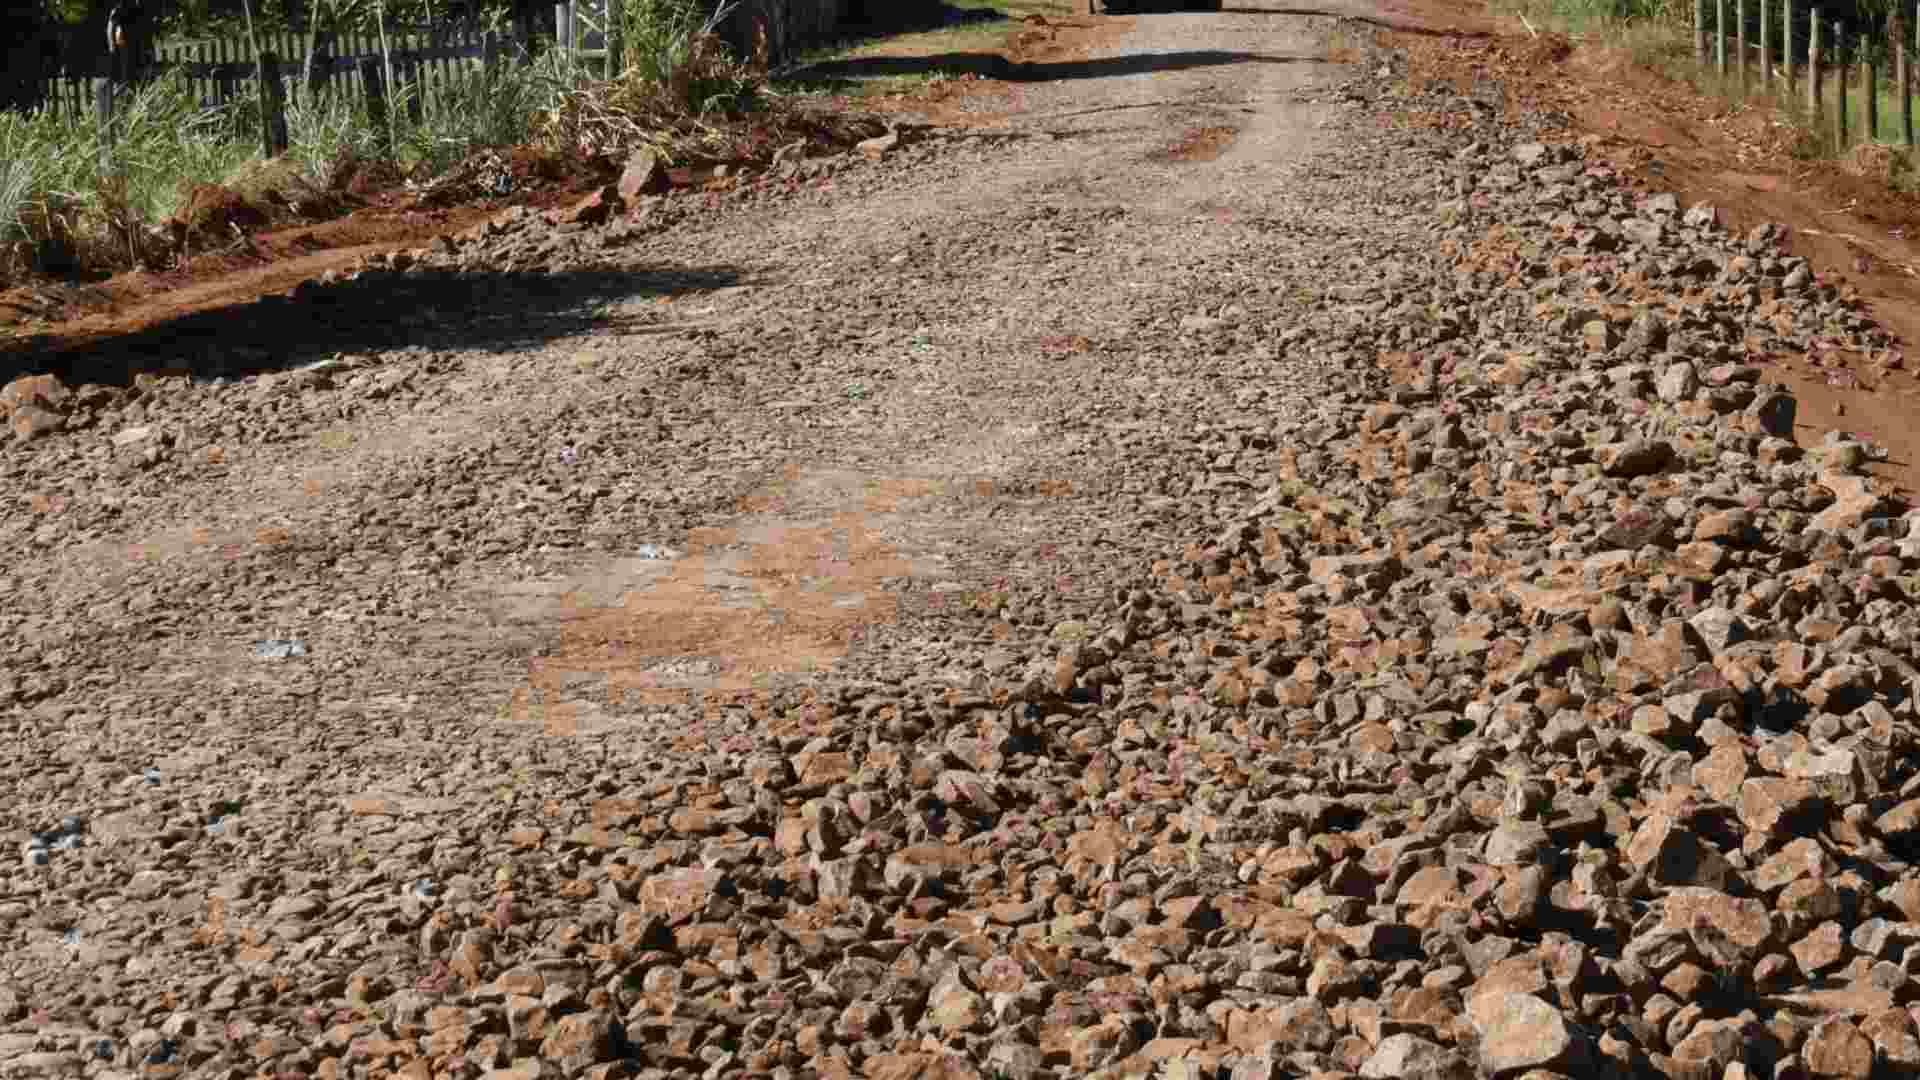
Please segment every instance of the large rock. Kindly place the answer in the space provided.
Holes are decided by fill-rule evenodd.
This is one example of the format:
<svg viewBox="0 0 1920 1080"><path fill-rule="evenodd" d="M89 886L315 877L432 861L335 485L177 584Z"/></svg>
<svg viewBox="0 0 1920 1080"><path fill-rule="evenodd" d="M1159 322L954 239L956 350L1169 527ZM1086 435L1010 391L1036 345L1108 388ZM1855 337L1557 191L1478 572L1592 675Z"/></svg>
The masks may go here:
<svg viewBox="0 0 1920 1080"><path fill-rule="evenodd" d="M1802 1058L1808 1073L1815 1077L1843 1080L1866 1080L1874 1071L1875 1049L1871 1040L1859 1030L1851 1018L1841 1016L1831 1016L1819 1022L1808 1036L1802 1051Z"/></svg>
<svg viewBox="0 0 1920 1080"><path fill-rule="evenodd" d="M32 441L61 430L65 425L65 417L61 414L37 405L23 405L14 409L9 418L9 425L16 439L23 442Z"/></svg>
<svg viewBox="0 0 1920 1080"><path fill-rule="evenodd" d="M610 1060L614 1057L612 1017L603 1010L597 1009L566 1016L551 1024L540 1046L541 1057L560 1066L566 1076L578 1075L597 1063Z"/></svg>
<svg viewBox="0 0 1920 1080"><path fill-rule="evenodd" d="M1606 475L1626 478L1656 474L1667 468L1676 459L1672 445L1664 440L1646 440L1636 439L1600 446L1595 451L1595 458Z"/></svg>
<svg viewBox="0 0 1920 1080"><path fill-rule="evenodd" d="M1811 523L1812 528L1829 532L1843 532L1858 526L1869 517L1879 516L1883 511L1886 499L1876 488L1875 479L1865 475L1829 472L1820 476L1819 483L1834 494L1834 502L1815 515Z"/></svg>
<svg viewBox="0 0 1920 1080"><path fill-rule="evenodd" d="M1494 1078L1516 1076L1532 1069L1549 1069L1566 1072L1585 1068L1588 1054L1584 1040L1574 1032L1558 1009L1533 994L1508 993L1479 995L1469 1004L1469 1018L1478 1037L1481 1067Z"/></svg>
<svg viewBox="0 0 1920 1080"><path fill-rule="evenodd" d="M644 147L632 152L615 187L615 192L625 200L632 201L646 195L658 195L670 189L671 183L664 160L657 151Z"/></svg>
<svg viewBox="0 0 1920 1080"><path fill-rule="evenodd" d="M1360 1067L1360 1076L1366 1080L1470 1080L1474 1069L1459 1053L1411 1034L1402 1033L1386 1037Z"/></svg>
<svg viewBox="0 0 1920 1080"><path fill-rule="evenodd" d="M49 374L18 377L0 388L0 416L7 416L24 407L38 407L54 413L63 413L67 408L73 394L56 375Z"/></svg>
<svg viewBox="0 0 1920 1080"><path fill-rule="evenodd" d="M1668 366L1657 383L1657 393L1662 402L1677 403L1691 400L1699 388L1699 380L1694 366L1691 362L1681 361Z"/></svg>
<svg viewBox="0 0 1920 1080"><path fill-rule="evenodd" d="M1653 880L1668 885L1693 885L1717 890L1725 887L1734 871L1725 857L1708 841L1666 811L1655 811L1635 832L1626 849L1626 857L1629 864L1646 873Z"/></svg>
<svg viewBox="0 0 1920 1080"><path fill-rule="evenodd" d="M658 914L672 922L681 922L692 918L707 906L725 879L725 873L716 869L687 868L666 872L647 879L640 888L638 898L642 912Z"/></svg>
<svg viewBox="0 0 1920 1080"><path fill-rule="evenodd" d="M1774 933L1773 919L1766 904L1759 900L1735 897L1716 890L1693 887L1674 888L1667 894L1661 926L1669 929L1689 930L1702 920L1744 949L1758 951L1770 943Z"/></svg>

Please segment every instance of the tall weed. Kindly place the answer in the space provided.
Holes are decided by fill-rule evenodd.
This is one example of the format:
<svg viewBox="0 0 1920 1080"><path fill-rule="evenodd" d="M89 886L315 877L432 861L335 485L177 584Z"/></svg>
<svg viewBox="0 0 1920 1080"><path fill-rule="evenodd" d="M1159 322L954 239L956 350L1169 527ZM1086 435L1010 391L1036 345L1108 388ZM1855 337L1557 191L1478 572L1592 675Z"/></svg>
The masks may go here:
<svg viewBox="0 0 1920 1080"><path fill-rule="evenodd" d="M750 108L761 84L743 66L727 56L714 33L739 6L737 1L719 4L710 14L693 0L627 0L623 32L623 76L628 82L663 93L672 105L698 117L714 112L738 112Z"/></svg>
<svg viewBox="0 0 1920 1080"><path fill-rule="evenodd" d="M627 0L624 8L622 77L613 81L589 79L571 50L542 49L486 69L478 63L428 81L408 80L392 87L388 114L392 133L377 131L364 97L342 85L311 93L298 77L284 82L289 151L303 179L320 189L332 188L345 164L391 158L404 172L436 172L483 148L500 148L542 140L576 151L609 152L644 143L665 147L716 138L710 118L761 108L765 74L728 56L714 33L739 5L731 0L710 11L696 0ZM158 223L177 212L182 198L197 184L228 184L259 169L259 94L253 87L232 103L209 108L196 101L188 81L176 71L137 88L118 101L110 132L103 132L90 110L0 113L0 284L23 271L60 272L118 270L164 255Z"/></svg>
<svg viewBox="0 0 1920 1080"><path fill-rule="evenodd" d="M196 183L216 182L255 155L243 134L249 110L257 117L257 103L209 109L195 100L185 79L171 73L121 96L110 124L111 147L103 153L101 124L90 110L74 116L48 107L28 113L0 113L0 247L5 254L0 273L31 271L67 272L96 265L112 268L138 264L155 254L144 224L172 213L182 193Z"/></svg>

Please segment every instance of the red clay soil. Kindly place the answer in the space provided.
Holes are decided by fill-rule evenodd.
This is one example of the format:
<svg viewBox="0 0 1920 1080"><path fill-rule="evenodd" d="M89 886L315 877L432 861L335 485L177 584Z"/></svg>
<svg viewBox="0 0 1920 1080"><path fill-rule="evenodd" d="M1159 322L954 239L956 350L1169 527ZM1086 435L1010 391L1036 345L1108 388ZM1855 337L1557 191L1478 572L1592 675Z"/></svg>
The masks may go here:
<svg viewBox="0 0 1920 1080"><path fill-rule="evenodd" d="M225 189L206 184L191 191L170 231L187 255L165 269L127 272L91 284L42 278L0 291L0 374L36 366L36 358L138 332L187 315L245 302L291 289L330 270L345 270L373 253L423 246L439 235L455 233L510 206L522 205L544 210L564 205L607 179L602 168L585 163L557 163L516 152L510 165L516 180L515 197L440 208L423 205L400 186L397 175L349 169L329 197L355 208L330 220L300 221L285 205L246 200Z"/></svg>
<svg viewBox="0 0 1920 1080"><path fill-rule="evenodd" d="M1172 143L1156 154L1151 156L1159 160L1173 162L1205 162L1217 159L1233 142L1237 131L1233 127L1211 125L1192 128L1181 133Z"/></svg>
<svg viewBox="0 0 1920 1080"><path fill-rule="evenodd" d="M1838 353L1758 357L1773 378L1794 388L1799 398L1799 442L1817 442L1829 429L1853 432L1889 448L1891 461L1874 470L1909 493L1920 492L1920 390L1909 353L1920 339L1920 198L1892 190L1882 177L1856 175L1836 163L1799 160L1792 151L1800 135L1768 110L1729 104L1632 63L1620 50L1533 33L1516 21L1495 23L1496 36L1481 40L1446 40L1423 34L1385 33L1380 42L1408 51L1412 79L1442 78L1464 87L1477 75L1498 77L1514 100L1564 112L1602 156L1649 192L1673 191L1685 206L1704 201L1716 207L1726 228L1742 231L1764 221L1788 226L1788 248L1809 259L1821 279L1858 292L1876 319L1900 339L1904 348L1877 357ZM1443 21L1445 4L1411 3L1429 26ZM1486 27L1483 14L1459 23L1464 30Z"/></svg>

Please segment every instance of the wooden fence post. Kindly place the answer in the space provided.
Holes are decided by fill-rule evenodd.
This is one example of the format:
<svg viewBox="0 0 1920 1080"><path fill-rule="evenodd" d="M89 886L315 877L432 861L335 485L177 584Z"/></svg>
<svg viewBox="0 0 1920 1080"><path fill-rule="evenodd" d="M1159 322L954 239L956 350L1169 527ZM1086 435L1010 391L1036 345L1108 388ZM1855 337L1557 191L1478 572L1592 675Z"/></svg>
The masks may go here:
<svg viewBox="0 0 1920 1080"><path fill-rule="evenodd" d="M394 157L393 130L389 120L388 107L380 57L375 56L363 56L358 61L359 75L376 135L389 158Z"/></svg>
<svg viewBox="0 0 1920 1080"><path fill-rule="evenodd" d="M114 92L113 81L109 78L94 78L93 83L94 107L97 126L98 156L100 172L105 175L112 171Z"/></svg>
<svg viewBox="0 0 1920 1080"><path fill-rule="evenodd" d="M284 107L280 100L279 65L277 57L270 51L263 51L255 56L255 75L260 104L261 140L264 157L270 159L279 152L281 145L280 133L285 131Z"/></svg>
<svg viewBox="0 0 1920 1080"><path fill-rule="evenodd" d="M607 50L606 71L606 78L610 81L618 80L623 70L624 60L622 44L624 25L624 10L622 0L606 0L606 21L605 46Z"/></svg>
<svg viewBox="0 0 1920 1080"><path fill-rule="evenodd" d="M1708 58L1707 35L1707 0L1694 0L1694 47L1696 63L1704 66Z"/></svg>
<svg viewBox="0 0 1920 1080"><path fill-rule="evenodd" d="M1851 145L1847 140L1847 121L1852 118L1847 116L1847 29L1834 18L1834 104L1839 122L1839 148L1843 150Z"/></svg>
<svg viewBox="0 0 1920 1080"><path fill-rule="evenodd" d="M401 61L397 68L405 74L406 106L409 123L416 128L423 122L423 100L426 92L425 71L426 65L416 57L410 57Z"/></svg>
<svg viewBox="0 0 1920 1080"><path fill-rule="evenodd" d="M574 50L575 40L573 30L572 8L571 3L563 2L555 4L556 47L564 64L571 65L574 59Z"/></svg>
<svg viewBox="0 0 1920 1080"><path fill-rule="evenodd" d="M1900 102L1901 124L1901 134L1904 145L1910 148L1915 146L1915 133L1913 117L1910 53L1900 22L1896 17L1895 24L1896 84Z"/></svg>
<svg viewBox="0 0 1920 1080"><path fill-rule="evenodd" d="M1716 0L1716 26L1715 30L1717 70L1723 80L1727 73L1727 0Z"/></svg>
<svg viewBox="0 0 1920 1080"><path fill-rule="evenodd" d="M336 41L334 34L326 34L323 39L317 35L310 47L312 54L308 62L308 79L306 88L310 101L316 101L329 87L333 72L333 64Z"/></svg>
<svg viewBox="0 0 1920 1080"><path fill-rule="evenodd" d="M492 85L497 79L500 60L500 49L499 34L491 29L484 33L482 43L482 71L487 84Z"/></svg>
<svg viewBox="0 0 1920 1080"><path fill-rule="evenodd" d="M1847 83L1848 69L1846 61L1846 38L1842 23L1836 19L1832 24L1834 39L1833 49L1835 54L1836 90L1836 103L1837 131L1840 149L1844 151L1849 145L1849 127Z"/></svg>
<svg viewBox="0 0 1920 1080"><path fill-rule="evenodd" d="M1762 86L1771 91L1773 81L1772 55L1769 28L1769 0L1758 0L1758 48L1760 56L1760 78Z"/></svg>
<svg viewBox="0 0 1920 1080"><path fill-rule="evenodd" d="M1865 108L1864 127L1865 140L1870 143L1877 139L1879 124L1878 95L1878 67L1869 49L1862 48L1864 104Z"/></svg>
<svg viewBox="0 0 1920 1080"><path fill-rule="evenodd" d="M1822 86L1822 75L1819 52L1819 26L1818 11L1810 13L1807 57L1809 92L1808 105L1815 123L1819 123L1823 120L1822 113L1823 99Z"/></svg>
<svg viewBox="0 0 1920 1080"><path fill-rule="evenodd" d="M1782 42L1781 47L1785 96L1790 100L1795 90L1794 17L1794 0L1783 0Z"/></svg>
<svg viewBox="0 0 1920 1080"><path fill-rule="evenodd" d="M1747 0L1736 0L1736 23L1735 27L1736 61L1739 84L1744 94L1748 81L1748 68L1749 62L1746 45L1746 22Z"/></svg>

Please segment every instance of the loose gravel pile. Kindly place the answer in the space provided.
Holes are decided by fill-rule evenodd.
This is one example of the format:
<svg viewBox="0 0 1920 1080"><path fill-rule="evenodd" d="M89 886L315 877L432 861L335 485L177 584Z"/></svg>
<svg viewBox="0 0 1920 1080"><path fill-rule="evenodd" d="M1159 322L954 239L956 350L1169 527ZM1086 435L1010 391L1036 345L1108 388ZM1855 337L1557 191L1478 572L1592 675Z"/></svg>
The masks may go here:
<svg viewBox="0 0 1920 1080"><path fill-rule="evenodd" d="M980 591L969 613L920 595L833 672L733 704L665 710L654 734L567 740L496 731L421 747L412 708L451 676L380 661L404 618L475 565L537 565L549 552L652 535L670 545L766 477L724 457L784 432L773 402L840 393L880 349L902 355L883 403L960 364L999 364L924 331L971 281L1018 273L1125 231L1170 242L1192 226L1161 211L1077 200L1000 207L992 235L927 223L920 293L885 307L858 281L792 308L794 322L717 325L701 362L661 359L688 389L608 387L572 415L591 440L567 439L552 412L512 412L453 484L430 441L353 520L305 519L272 558L174 574L165 555L111 583L8 570L0 699L13 741L3 822L21 861L0 877L0 1070L97 1075L750 1076L1700 1077L1901 1075L1920 1068L1920 775L1914 767L1919 519L1862 472L1879 451L1842 434L1796 443L1793 399L1754 363L1780 352L1890 347L1856 301L1780 250L1773 230L1727 236L1707 209L1635 192L1546 120L1396 78L1390 56L1378 72L1300 95L1324 136L1232 244L1156 253L1191 275L1076 305L1097 344L1059 347L1050 417L1066 434L1009 479L1083 481L1057 508L1077 583ZM80 536L99 545L220 443L438 392L442 413L512 375L429 348L210 388L147 380L132 392L14 383L9 486L46 491L51 475L122 478L126 502L69 488L79 514L11 514L0 530L10 567ZM166 688L111 655L222 628L259 632L260 679ZM933 141L911 163L849 165L869 185L954 180ZM334 782L379 758L412 789L355 797ZM748 366L838 342L841 357L773 382ZM691 224L664 224L649 252L726 255ZM327 602L339 628L298 640L264 632L269 611L314 622ZM225 742L135 761L170 731L230 730ZM878 408L846 421L911 438L929 422ZM632 479L633 453L705 463ZM328 713L343 683L384 708ZM724 394L768 406L749 419L717 419ZM1013 143L980 151L1012 169L1041 151ZM552 234L604 240L623 223Z"/></svg>

